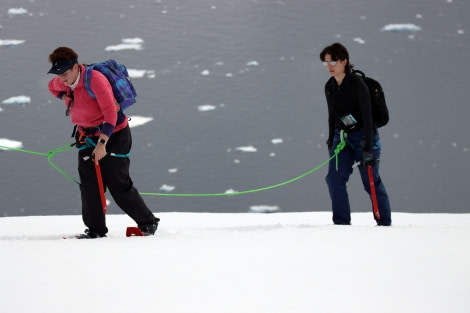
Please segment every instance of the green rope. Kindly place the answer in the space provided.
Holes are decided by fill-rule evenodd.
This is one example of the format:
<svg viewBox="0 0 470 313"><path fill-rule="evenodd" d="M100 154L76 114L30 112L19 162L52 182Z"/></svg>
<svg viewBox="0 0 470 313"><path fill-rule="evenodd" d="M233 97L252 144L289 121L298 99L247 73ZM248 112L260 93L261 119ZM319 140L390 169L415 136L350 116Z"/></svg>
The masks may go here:
<svg viewBox="0 0 470 313"><path fill-rule="evenodd" d="M280 183L260 188L241 191L218 193L164 193L140 192L141 195L154 196L177 197L211 197L230 196L246 194L259 192L281 187L301 179L315 172L329 163L332 159L336 159L336 164L338 164L338 155L342 149L344 149L346 143L343 137L341 135L341 141L335 149L333 155L321 164L298 176ZM47 157L49 164L61 174L68 179L76 184L80 184L80 183L55 164L52 160L53 156L57 153L65 152L74 149L71 144L67 143L46 153L39 152L0 145L0 149L10 150Z"/></svg>
<svg viewBox="0 0 470 313"><path fill-rule="evenodd" d="M53 162L52 163L52 158L56 153L69 151L73 149L72 144L65 144L54 150L49 151L47 155L48 161L49 164L61 174L68 179L73 182L77 184L81 184L80 183L60 168Z"/></svg>

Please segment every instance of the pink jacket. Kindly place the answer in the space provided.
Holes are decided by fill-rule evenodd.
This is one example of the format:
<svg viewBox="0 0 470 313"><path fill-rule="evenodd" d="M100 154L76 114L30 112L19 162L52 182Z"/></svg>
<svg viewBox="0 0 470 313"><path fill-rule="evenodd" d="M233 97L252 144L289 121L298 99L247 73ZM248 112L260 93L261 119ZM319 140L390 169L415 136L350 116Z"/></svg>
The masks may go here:
<svg viewBox="0 0 470 313"><path fill-rule="evenodd" d="M90 86L96 97L96 101L90 96L84 86L83 79L85 70L85 66L80 64L80 79L77 86L74 89L74 102L70 110L71 122L79 126L79 128L85 128L101 126L105 123L108 124L106 128L112 132L116 132L126 127L128 123L127 117L124 122L116 126L118 107L114 98L111 86L106 77L101 73L97 71L92 71L91 82ZM48 87L51 94L60 99L65 94L69 95L71 90L56 76L50 80Z"/></svg>

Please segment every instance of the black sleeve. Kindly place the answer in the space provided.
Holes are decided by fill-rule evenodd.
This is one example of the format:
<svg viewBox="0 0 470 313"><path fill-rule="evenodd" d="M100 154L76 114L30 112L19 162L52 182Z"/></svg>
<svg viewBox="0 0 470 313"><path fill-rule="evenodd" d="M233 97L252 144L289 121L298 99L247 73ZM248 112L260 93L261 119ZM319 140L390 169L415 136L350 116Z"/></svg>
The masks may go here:
<svg viewBox="0 0 470 313"><path fill-rule="evenodd" d="M331 80L330 78L325 85L325 94L327 102L328 112L328 126L329 132L327 141L327 145L331 145L333 141L334 135L335 125L336 117L335 119L335 114L333 110L333 104L331 95L332 89L330 82Z"/></svg>

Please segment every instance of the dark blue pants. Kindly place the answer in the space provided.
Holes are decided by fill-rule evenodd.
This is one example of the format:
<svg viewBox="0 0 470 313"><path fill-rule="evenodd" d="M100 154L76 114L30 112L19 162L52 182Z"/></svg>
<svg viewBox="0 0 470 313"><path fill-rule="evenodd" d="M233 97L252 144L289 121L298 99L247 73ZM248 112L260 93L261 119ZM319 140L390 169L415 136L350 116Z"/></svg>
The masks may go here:
<svg viewBox="0 0 470 313"><path fill-rule="evenodd" d="M345 148L338 154L338 167L336 167L336 159L332 159L329 164L328 173L326 177L326 181L329 188L330 197L332 202L333 220L334 224L340 224L349 225L351 222L351 212L348 194L346 185L353 170L353 166L356 162L361 161L362 153L361 141L363 140L363 131L356 131L347 135L346 144ZM372 168L378 205L380 216L380 220L376 220L378 225L391 225L391 209L387 192L379 173L381 147L379 135L376 133L373 138L372 144L373 148L373 155L377 158L376 165ZM360 165L356 167L359 170L364 188L367 193L371 196L370 186L367 168ZM340 142L340 132L336 131L330 156L332 155L335 148Z"/></svg>

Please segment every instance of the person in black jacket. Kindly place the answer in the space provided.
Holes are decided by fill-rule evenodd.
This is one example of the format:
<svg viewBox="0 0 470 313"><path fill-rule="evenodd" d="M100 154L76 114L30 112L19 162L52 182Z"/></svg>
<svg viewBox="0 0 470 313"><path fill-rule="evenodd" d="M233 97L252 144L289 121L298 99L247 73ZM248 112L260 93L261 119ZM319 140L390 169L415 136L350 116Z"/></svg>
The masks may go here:
<svg viewBox="0 0 470 313"><path fill-rule="evenodd" d="M335 43L324 48L319 55L321 60L331 76L325 85L325 92L328 108L328 115L329 133L327 143L330 155L333 155L335 149L341 141L341 133L343 129L346 142L346 147L338 154L338 165L335 158L330 161L326 180L332 202L333 220L334 224L351 225L351 213L348 194L346 185L357 163L360 162L358 166L364 188L369 195L371 194L367 168L370 164L373 173L380 219L374 216L378 225L385 226L391 226L391 209L387 192L379 173L381 146L378 130L372 118L371 102L368 87L360 77L351 72L354 66L350 63L348 50L341 43Z"/></svg>

